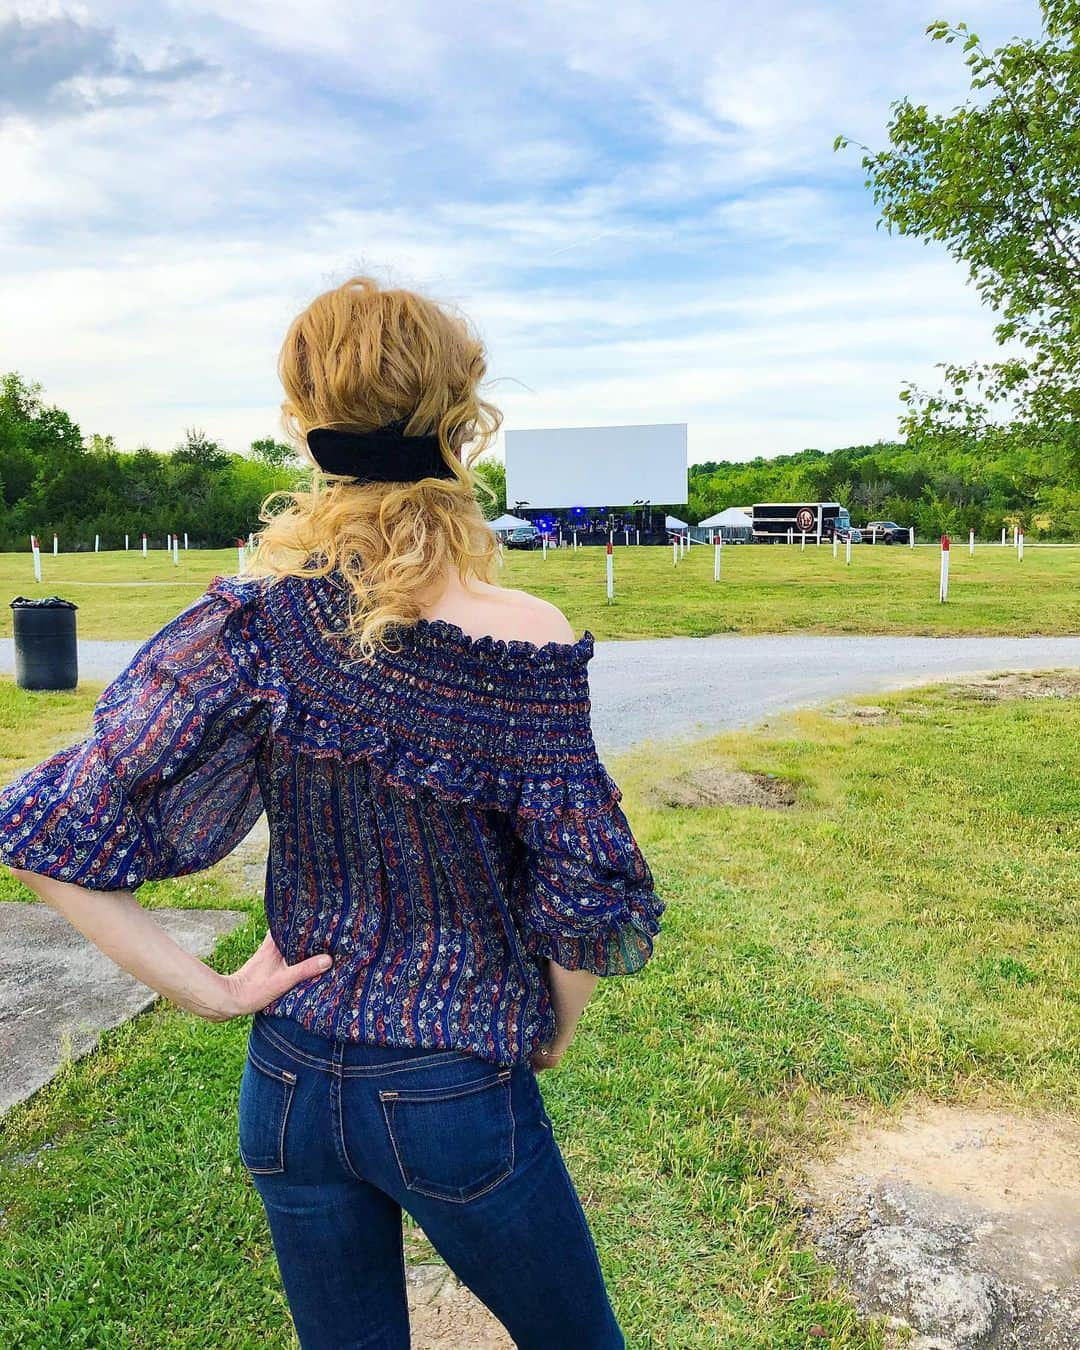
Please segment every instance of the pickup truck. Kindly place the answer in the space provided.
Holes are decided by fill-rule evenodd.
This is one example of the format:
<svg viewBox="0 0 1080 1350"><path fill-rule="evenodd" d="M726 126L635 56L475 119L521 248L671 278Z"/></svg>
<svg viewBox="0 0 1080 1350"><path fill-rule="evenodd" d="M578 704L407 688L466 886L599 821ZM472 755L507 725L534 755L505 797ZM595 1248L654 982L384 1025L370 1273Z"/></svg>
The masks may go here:
<svg viewBox="0 0 1080 1350"><path fill-rule="evenodd" d="M862 530L863 540L888 544L909 543L909 531L907 527L902 527L893 521L883 520L869 522Z"/></svg>

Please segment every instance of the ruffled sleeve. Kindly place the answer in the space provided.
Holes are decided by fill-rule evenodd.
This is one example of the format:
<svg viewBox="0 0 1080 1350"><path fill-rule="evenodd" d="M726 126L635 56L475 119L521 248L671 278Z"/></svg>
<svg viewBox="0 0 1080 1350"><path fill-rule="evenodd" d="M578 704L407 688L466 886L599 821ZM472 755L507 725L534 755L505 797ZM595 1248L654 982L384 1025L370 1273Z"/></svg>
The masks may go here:
<svg viewBox="0 0 1080 1350"><path fill-rule="evenodd" d="M205 594L144 644L127 667L104 691L94 710L91 733L81 742L53 755L0 791L0 862L97 890L135 888L144 882L198 871L221 859L244 837L264 810L255 766L269 720L246 669L255 654L253 589L243 581L218 577Z"/></svg>
<svg viewBox="0 0 1080 1350"><path fill-rule="evenodd" d="M586 657L549 670L546 694L524 766L522 799L513 815L514 831L522 847L522 864L516 875L513 903L526 948L532 955L551 958L564 968L610 976L637 972L650 958L666 904L656 893L653 874L620 805L622 794L598 756L591 727Z"/></svg>
<svg viewBox="0 0 1080 1350"><path fill-rule="evenodd" d="M566 969L590 971L601 976L633 973L641 969L653 954L653 939L660 930L660 918L666 907L655 891L654 878L620 806L614 802L599 815L565 814L543 821L532 818L522 822L521 835L527 857L518 902L526 948L534 955L550 958Z"/></svg>

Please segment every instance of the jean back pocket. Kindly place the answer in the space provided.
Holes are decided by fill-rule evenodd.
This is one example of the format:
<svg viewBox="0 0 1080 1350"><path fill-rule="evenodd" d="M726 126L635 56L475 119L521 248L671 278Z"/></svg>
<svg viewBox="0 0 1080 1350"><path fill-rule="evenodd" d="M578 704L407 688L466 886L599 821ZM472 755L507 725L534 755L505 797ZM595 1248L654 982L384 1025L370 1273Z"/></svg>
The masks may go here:
<svg viewBox="0 0 1080 1350"><path fill-rule="evenodd" d="M513 1172L515 1123L511 1098L511 1068L493 1071L489 1072L479 1079L428 1088L407 1088L379 1091L384 1117L404 1184L410 1190L444 1201L464 1203L492 1189Z"/></svg>
<svg viewBox="0 0 1080 1350"><path fill-rule="evenodd" d="M285 1133L289 1111L297 1081L296 1074L271 1063L249 1046L241 1082L239 1098L239 1152L244 1165L251 1173L279 1173L285 1171Z"/></svg>

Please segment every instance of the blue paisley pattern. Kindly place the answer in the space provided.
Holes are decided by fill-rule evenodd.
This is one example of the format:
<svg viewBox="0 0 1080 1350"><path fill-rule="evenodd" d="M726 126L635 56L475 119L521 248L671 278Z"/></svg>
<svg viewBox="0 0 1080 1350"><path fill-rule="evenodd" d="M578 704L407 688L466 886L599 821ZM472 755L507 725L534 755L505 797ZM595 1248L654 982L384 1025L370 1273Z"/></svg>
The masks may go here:
<svg viewBox="0 0 1080 1350"><path fill-rule="evenodd" d="M101 891L206 869L229 853L266 810L270 839L265 895L268 926L288 963L328 950L336 960L330 973L303 982L265 1007L329 1038L387 1045L464 1049L499 1064L526 1057L557 1030L545 975L546 959L604 976L635 973L650 959L665 905L620 805L622 794L598 757L591 729L588 664L595 650L591 631L572 643L537 644L468 634L445 619L394 627L394 650L362 663L347 648L347 589L335 574L325 578L215 578L203 596L146 642L97 702L90 734L0 790L0 860Z"/></svg>

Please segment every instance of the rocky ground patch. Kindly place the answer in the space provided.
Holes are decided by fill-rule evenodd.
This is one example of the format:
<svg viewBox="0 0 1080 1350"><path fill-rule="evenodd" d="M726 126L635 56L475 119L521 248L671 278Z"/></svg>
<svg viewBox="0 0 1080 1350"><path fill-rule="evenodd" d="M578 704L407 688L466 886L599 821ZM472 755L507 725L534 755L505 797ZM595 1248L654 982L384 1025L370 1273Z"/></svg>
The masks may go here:
<svg viewBox="0 0 1080 1350"><path fill-rule="evenodd" d="M836 1267L864 1314L885 1318L896 1333L895 1342L919 1350L1075 1350L1080 1344L1080 1122L1063 1116L1027 1116L1004 1110L935 1105L917 1110L898 1123L872 1128L831 1157L813 1162L793 1182L804 1216L806 1231L821 1256Z"/></svg>

